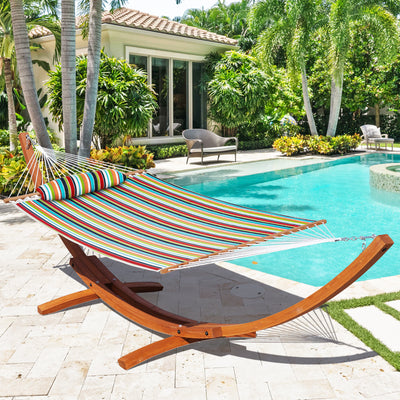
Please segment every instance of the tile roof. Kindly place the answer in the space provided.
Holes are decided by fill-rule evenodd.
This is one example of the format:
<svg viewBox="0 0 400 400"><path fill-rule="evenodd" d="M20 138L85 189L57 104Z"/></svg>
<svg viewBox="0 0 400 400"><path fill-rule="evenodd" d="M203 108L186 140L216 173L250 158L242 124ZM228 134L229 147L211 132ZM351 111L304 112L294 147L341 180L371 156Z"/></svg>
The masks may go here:
<svg viewBox="0 0 400 400"><path fill-rule="evenodd" d="M135 10L124 8L116 9L112 14L110 11L103 12L102 23L131 27L139 29L175 35L225 44L230 45L237 45L237 40L201 29L183 24L163 18L155 16ZM52 33L44 27L36 27L30 31L29 36L33 38L50 35Z"/></svg>

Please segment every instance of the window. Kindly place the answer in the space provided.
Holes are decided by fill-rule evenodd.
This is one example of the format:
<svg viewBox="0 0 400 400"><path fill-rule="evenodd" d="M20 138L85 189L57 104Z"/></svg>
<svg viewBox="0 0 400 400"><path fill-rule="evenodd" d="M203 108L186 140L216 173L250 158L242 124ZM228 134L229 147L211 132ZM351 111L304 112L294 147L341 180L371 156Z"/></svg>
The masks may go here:
<svg viewBox="0 0 400 400"><path fill-rule="evenodd" d="M204 64L195 62L193 62L193 124L193 128L207 128L207 97L206 84L204 76Z"/></svg>
<svg viewBox="0 0 400 400"><path fill-rule="evenodd" d="M129 54L129 64L132 64L136 66L136 67L145 71L147 71L147 57L145 56Z"/></svg>
<svg viewBox="0 0 400 400"><path fill-rule="evenodd" d="M181 135L183 130L190 128L207 128L207 111L206 94L204 78L204 67L202 63L203 57L199 56L187 55L188 60L181 59L181 54L155 50L127 47L126 52L129 63L133 64L147 72L149 83L153 86L157 97L158 109L154 114L149 127L147 137L177 137Z"/></svg>
<svg viewBox="0 0 400 400"><path fill-rule="evenodd" d="M152 136L169 136L169 59L152 58L151 69L151 82L157 95L158 110L154 114L152 121L152 126L151 128Z"/></svg>
<svg viewBox="0 0 400 400"><path fill-rule="evenodd" d="M188 61L174 60L173 63L173 127L172 127L174 135L181 135L183 130L188 129L188 116L189 112L188 95L187 96L188 88Z"/></svg>

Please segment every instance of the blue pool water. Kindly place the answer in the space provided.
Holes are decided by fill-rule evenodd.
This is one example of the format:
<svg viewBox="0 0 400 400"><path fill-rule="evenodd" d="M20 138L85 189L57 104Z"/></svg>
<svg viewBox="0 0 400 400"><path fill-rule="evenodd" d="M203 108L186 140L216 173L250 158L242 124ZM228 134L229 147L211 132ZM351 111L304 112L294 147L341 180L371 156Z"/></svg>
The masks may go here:
<svg viewBox="0 0 400 400"><path fill-rule="evenodd" d="M266 211L318 220L327 219L329 228L335 236L345 237L388 233L396 244L360 279L364 280L396 275L400 274L400 193L375 192L369 185L369 167L375 164L400 162L400 155L390 154L370 154L325 162L319 162L304 166L264 172L268 162L260 163L253 163L251 175L229 176L229 170L215 169L213 173L200 173L196 175L176 177L173 182L194 191L229 202ZM329 243L236 260L234 263L275 275L316 286L325 284L345 267L360 253L362 241Z"/></svg>

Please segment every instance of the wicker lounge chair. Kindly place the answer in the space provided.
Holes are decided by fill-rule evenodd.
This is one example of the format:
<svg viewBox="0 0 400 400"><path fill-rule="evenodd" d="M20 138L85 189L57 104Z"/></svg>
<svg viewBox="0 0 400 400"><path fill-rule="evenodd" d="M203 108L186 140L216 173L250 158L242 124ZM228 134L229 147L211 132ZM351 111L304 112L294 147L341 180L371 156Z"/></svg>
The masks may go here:
<svg viewBox="0 0 400 400"><path fill-rule="evenodd" d="M37 307L40 314L48 314L96 299L100 299L117 312L134 322L167 335L165 339L152 343L122 357L118 361L122 368L127 369L158 355L194 342L218 338L237 337L255 337L257 331L276 326L294 319L322 305L351 284L370 268L394 244L388 235L377 236L372 242L351 264L328 283L303 300L277 313L246 323L232 324L200 322L168 312L143 299L136 293L162 290L162 286L155 282L121 282L97 257L86 255L80 245L133 266L149 270L167 272L173 269L195 265L205 265L216 261L265 252L266 244L278 242L280 238L293 241L304 232L304 244L339 241L335 237L313 239L321 232L326 220L314 221L262 212L211 199L168 183L141 171L127 177L117 170L99 170L57 179L44 184L43 166L53 166L56 162L56 152L49 151L49 160L36 162L32 146L22 133L20 140L33 182L38 192L9 200L16 200L15 205L32 217L58 232L72 257L69 263L85 284L87 289L52 300ZM96 161L90 159L85 166L96 165ZM78 163L85 162L81 156Z"/></svg>
<svg viewBox="0 0 400 400"><path fill-rule="evenodd" d="M362 136L363 140L366 144L367 149L372 147L370 146L375 144L375 150L379 149L381 144L385 144L385 149L387 149L387 145L390 144L392 145L392 151L393 149L394 139L388 138L388 134L381 134L380 128L379 128L374 125L365 125L361 126Z"/></svg>
<svg viewBox="0 0 400 400"><path fill-rule="evenodd" d="M188 150L186 164L190 157L201 157L201 162L203 165L203 158L207 156L217 155L219 161L219 156L223 154L235 154L235 162L238 145L238 139L235 137L222 137L210 131L203 129L190 129L183 131L182 135L186 142ZM233 145L226 145L226 143L233 140L236 143Z"/></svg>

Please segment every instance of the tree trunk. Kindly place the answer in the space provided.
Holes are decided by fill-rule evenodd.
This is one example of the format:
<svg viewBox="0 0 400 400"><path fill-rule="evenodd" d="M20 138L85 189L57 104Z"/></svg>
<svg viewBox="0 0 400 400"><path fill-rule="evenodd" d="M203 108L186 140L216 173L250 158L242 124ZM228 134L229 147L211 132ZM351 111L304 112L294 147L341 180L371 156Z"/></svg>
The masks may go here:
<svg viewBox="0 0 400 400"><path fill-rule="evenodd" d="M76 108L76 61L75 4L75 0L61 0L61 62L62 84L63 129L64 133L65 151L68 153L77 154L77 131Z"/></svg>
<svg viewBox="0 0 400 400"><path fill-rule="evenodd" d="M47 148L52 148L50 140L40 107L34 80L33 69L28 36L24 13L22 0L10 0L11 12L15 47L19 76L25 101L31 121L40 145Z"/></svg>
<svg viewBox="0 0 400 400"><path fill-rule="evenodd" d="M8 125L10 141L10 151L14 151L18 145L18 139L17 124L14 101L13 92L12 76L11 61L8 57L3 59L4 65L4 72L5 84L8 102Z"/></svg>
<svg viewBox="0 0 400 400"><path fill-rule="evenodd" d="M337 82L332 76L331 85L331 93L330 112L328 125L327 132L327 136L335 136L338 122L341 105L342 92L343 86L343 72L342 72Z"/></svg>
<svg viewBox="0 0 400 400"><path fill-rule="evenodd" d="M87 84L85 96L85 100L83 120L81 128L79 156L90 157L90 151L95 120L96 106L97 102L98 82L100 62L101 38L102 0L90 0L89 26L88 45L87 79Z"/></svg>
<svg viewBox="0 0 400 400"><path fill-rule="evenodd" d="M374 103L375 113L375 125L378 127L380 127L380 108L378 103L376 103L375 105Z"/></svg>
<svg viewBox="0 0 400 400"><path fill-rule="evenodd" d="M309 96L307 78L305 68L302 68L301 72L302 84L302 89L304 105L310 130L311 134L313 135L317 135L317 131L315 122L313 114L310 100Z"/></svg>

